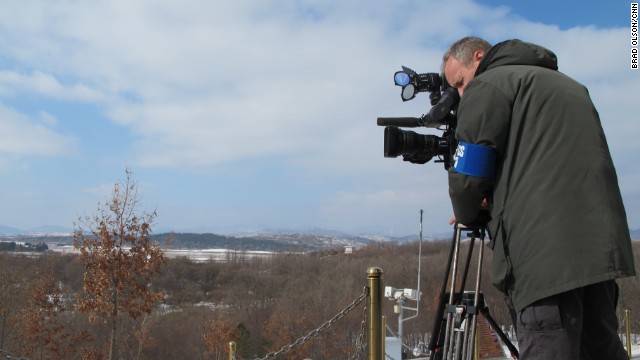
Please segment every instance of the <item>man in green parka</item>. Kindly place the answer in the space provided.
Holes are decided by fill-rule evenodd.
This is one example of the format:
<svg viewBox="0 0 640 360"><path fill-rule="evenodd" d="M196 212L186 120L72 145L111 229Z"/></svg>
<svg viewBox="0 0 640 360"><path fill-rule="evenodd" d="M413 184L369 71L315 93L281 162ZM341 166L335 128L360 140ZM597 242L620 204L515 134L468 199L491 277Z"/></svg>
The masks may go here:
<svg viewBox="0 0 640 360"><path fill-rule="evenodd" d="M488 224L493 252L493 281L511 300L516 313L520 359L628 359L617 333L618 322L616 317L617 287L614 279L635 275L630 236L616 174L598 114L585 87L559 71L555 54L540 46L518 40L508 40L493 46L481 38L467 37L455 42L444 55L443 68L446 79L461 95L455 135L458 145L449 174L449 190L456 222L467 225L477 221L481 207L488 206L492 217Z"/></svg>

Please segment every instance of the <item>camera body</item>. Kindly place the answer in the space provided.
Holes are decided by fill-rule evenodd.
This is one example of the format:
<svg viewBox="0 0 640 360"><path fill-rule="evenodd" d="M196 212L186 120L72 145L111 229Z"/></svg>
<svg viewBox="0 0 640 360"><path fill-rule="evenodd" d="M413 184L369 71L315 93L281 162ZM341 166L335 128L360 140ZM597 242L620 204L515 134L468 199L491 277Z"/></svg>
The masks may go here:
<svg viewBox="0 0 640 360"><path fill-rule="evenodd" d="M412 100L419 92L429 92L430 101L432 106L428 113L419 117L406 117L388 118L378 117L377 126L385 126L384 137L384 156L394 158L402 155L404 161L423 165L436 156L435 162L443 162L446 170L450 167L452 156L457 144L454 139L454 134L456 123L456 117L455 113L459 102L459 96L457 90L449 86L445 79L436 73L419 74L409 68L402 66L403 70L394 73L394 84L402 88L401 97L403 101ZM442 136L420 134L413 131L399 129L402 127L422 127L435 128L443 132Z"/></svg>

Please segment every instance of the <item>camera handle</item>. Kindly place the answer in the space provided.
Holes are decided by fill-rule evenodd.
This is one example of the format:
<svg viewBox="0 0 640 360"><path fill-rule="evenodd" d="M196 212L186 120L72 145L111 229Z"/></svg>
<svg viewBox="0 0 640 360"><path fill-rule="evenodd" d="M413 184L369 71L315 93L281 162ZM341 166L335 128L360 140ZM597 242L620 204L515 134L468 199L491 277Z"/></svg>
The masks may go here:
<svg viewBox="0 0 640 360"><path fill-rule="evenodd" d="M458 223L454 224L454 232L448 260L448 270L445 275L440 294L436 316L429 346L434 360L469 360L473 358L477 320L477 316L481 314L489 323L500 338L510 350L512 357L518 359L518 351L503 332L491 316L488 308L485 304L483 295L480 291L481 277L486 229L484 225L470 227ZM474 244L476 239L480 240L475 282L473 290L465 291L466 282L473 251ZM462 232L467 232L470 239L469 247L463 271L458 270ZM459 282L459 290L455 292L455 287ZM441 331L444 324L445 330Z"/></svg>

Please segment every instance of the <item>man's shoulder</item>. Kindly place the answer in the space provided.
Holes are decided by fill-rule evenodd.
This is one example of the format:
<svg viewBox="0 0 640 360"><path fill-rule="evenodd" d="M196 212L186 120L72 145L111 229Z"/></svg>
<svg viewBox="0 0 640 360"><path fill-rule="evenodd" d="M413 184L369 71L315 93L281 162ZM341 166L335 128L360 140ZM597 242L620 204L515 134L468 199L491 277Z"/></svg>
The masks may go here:
<svg viewBox="0 0 640 360"><path fill-rule="evenodd" d="M509 79L516 79L520 77L525 77L530 76L533 74L539 74L547 76L558 76L563 74L557 71L543 67L532 65L508 64L494 67L478 75L475 79L486 79L487 82L490 79L503 79L506 77Z"/></svg>
<svg viewBox="0 0 640 360"><path fill-rule="evenodd" d="M558 86L583 87L583 85L561 72L543 67L531 65L504 65L492 68L482 73L472 80L471 84L481 87L483 83L505 90L515 91L519 91L521 86L525 85L529 88L532 86Z"/></svg>

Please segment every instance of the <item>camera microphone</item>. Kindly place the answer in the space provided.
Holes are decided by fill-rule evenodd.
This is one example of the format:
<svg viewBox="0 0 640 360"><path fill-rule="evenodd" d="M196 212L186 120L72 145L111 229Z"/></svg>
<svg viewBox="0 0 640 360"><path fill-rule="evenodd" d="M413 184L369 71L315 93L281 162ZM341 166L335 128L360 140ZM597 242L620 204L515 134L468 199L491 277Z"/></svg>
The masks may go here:
<svg viewBox="0 0 640 360"><path fill-rule="evenodd" d="M410 128L423 126L422 118L414 117L377 117L377 126L391 126L406 127Z"/></svg>

